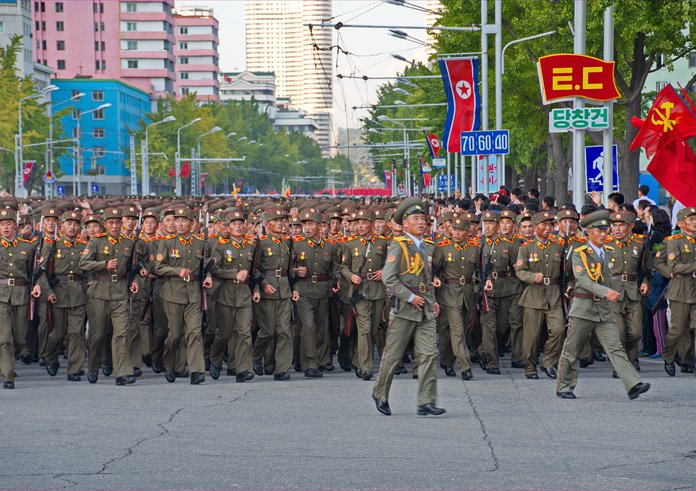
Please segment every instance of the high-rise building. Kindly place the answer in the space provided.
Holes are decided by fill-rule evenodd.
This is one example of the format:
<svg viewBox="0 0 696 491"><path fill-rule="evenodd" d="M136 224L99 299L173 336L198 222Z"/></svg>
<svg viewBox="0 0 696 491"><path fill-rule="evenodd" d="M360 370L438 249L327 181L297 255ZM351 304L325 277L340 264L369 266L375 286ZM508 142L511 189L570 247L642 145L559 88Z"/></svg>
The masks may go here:
<svg viewBox="0 0 696 491"><path fill-rule="evenodd" d="M36 88L40 90L49 84L51 70L34 62L33 50L31 0L0 0L0 46L4 47L9 45L14 36L22 36L22 49L17 53L16 74L21 77L32 76L36 84Z"/></svg>
<svg viewBox="0 0 696 491"><path fill-rule="evenodd" d="M174 94L174 66L175 62L172 46L174 42L174 19L173 14L174 0L131 0L53 1L33 0L35 60L53 68L58 79L68 79L79 77L87 77L103 79L117 79L145 91L154 99Z"/></svg>
<svg viewBox="0 0 696 491"><path fill-rule="evenodd" d="M332 16L331 0L282 1L278 0L248 0L245 4L246 46L246 69L253 72L273 71L276 76L276 94L278 98L290 98L293 107L304 111L318 123L317 136L324 155L332 155L335 140L332 122L333 96L332 92L333 74L332 51L332 29L312 28L303 25L309 23L318 24Z"/></svg>
<svg viewBox="0 0 696 491"><path fill-rule="evenodd" d="M424 13L424 23L425 27L430 27L434 26L441 16L441 14L444 9L441 0L425 0L424 8L427 10ZM427 55L430 56L434 54L435 50L433 46L436 40L432 32L427 32L425 41L429 46L426 50Z"/></svg>
<svg viewBox="0 0 696 491"><path fill-rule="evenodd" d="M213 9L194 7L186 7L177 10L174 16L175 26L175 37L174 54L176 58L176 75L175 90L177 97L189 94L195 93L200 101L220 101L218 76L219 72L218 36L219 24L213 13Z"/></svg>

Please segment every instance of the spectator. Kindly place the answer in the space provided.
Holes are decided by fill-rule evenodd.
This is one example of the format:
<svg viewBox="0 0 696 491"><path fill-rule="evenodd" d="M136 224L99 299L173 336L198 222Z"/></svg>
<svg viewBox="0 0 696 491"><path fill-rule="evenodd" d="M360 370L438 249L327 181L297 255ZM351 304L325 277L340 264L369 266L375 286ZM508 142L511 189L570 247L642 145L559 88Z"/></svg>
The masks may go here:
<svg viewBox="0 0 696 491"><path fill-rule="evenodd" d="M521 204L520 199L520 197L522 192L520 188L516 187L511 189L510 196L511 200L511 204Z"/></svg>
<svg viewBox="0 0 696 491"><path fill-rule="evenodd" d="M610 211L614 212L619 210L620 205L624 204L625 200L624 195L618 192L615 192L608 195L608 203L607 207Z"/></svg>
<svg viewBox="0 0 696 491"><path fill-rule="evenodd" d="M527 212L535 213L539 211L539 204L538 200L534 199L527 199L524 205L524 211L529 211Z"/></svg>
<svg viewBox="0 0 696 491"><path fill-rule="evenodd" d="M646 299L646 311L644 316L643 345L643 353L653 358L659 358L664 348L668 330L667 315L668 303L662 295L668 286L669 280L654 271L651 280L650 291ZM650 213L646 216L647 224L652 231L646 243L652 245L650 253L653 254L665 247L664 238L670 235L672 231L669 216L665 211L657 207L650 207Z"/></svg>
<svg viewBox="0 0 696 491"><path fill-rule="evenodd" d="M638 189L638 197L633 201L633 205L637 210L639 201L643 200L647 200L651 205L657 205L652 199L648 197L649 190L649 186L645 185L640 185Z"/></svg>
<svg viewBox="0 0 696 491"><path fill-rule="evenodd" d="M555 198L552 196L545 196L542 201L542 210L544 211L548 211L554 209L555 205Z"/></svg>
<svg viewBox="0 0 696 491"><path fill-rule="evenodd" d="M540 196L540 192L536 189L535 188L531 188L528 192L528 197L534 199L538 200Z"/></svg>
<svg viewBox="0 0 696 491"><path fill-rule="evenodd" d="M671 219L671 223L676 224L677 224L677 216L678 212L685 208L685 205L675 199L674 198L674 203L672 207Z"/></svg>

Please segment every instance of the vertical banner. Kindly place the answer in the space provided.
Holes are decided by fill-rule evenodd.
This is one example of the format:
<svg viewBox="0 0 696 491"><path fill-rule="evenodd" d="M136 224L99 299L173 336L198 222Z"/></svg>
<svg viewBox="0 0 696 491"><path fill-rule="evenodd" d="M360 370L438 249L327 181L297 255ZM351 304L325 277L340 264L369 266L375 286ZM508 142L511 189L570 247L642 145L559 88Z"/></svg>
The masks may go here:
<svg viewBox="0 0 696 491"><path fill-rule="evenodd" d="M478 156L478 167L476 192L489 195L498 191L499 188L497 174L496 155Z"/></svg>
<svg viewBox="0 0 696 491"><path fill-rule="evenodd" d="M428 133L428 130L423 130L429 147L432 158L437 158L441 149L441 143L438 138L436 134L432 133Z"/></svg>
<svg viewBox="0 0 696 491"><path fill-rule="evenodd" d="M24 164L22 178L22 184L26 187L28 181L32 174L36 163L36 161L25 161Z"/></svg>
<svg viewBox="0 0 696 491"><path fill-rule="evenodd" d="M384 171L385 177L385 188L391 192L392 190L392 174L390 170L386 170Z"/></svg>
<svg viewBox="0 0 696 491"><path fill-rule="evenodd" d="M422 177L422 181L424 189L428 189L431 184L431 175L430 177L431 167L426 164L420 155L419 160L421 173Z"/></svg>
<svg viewBox="0 0 696 491"><path fill-rule="evenodd" d="M471 58L444 58L439 60L440 69L448 104L443 141L444 148L449 152L460 152L461 145L460 136L461 132L479 130L480 95L478 91L479 69L479 60Z"/></svg>

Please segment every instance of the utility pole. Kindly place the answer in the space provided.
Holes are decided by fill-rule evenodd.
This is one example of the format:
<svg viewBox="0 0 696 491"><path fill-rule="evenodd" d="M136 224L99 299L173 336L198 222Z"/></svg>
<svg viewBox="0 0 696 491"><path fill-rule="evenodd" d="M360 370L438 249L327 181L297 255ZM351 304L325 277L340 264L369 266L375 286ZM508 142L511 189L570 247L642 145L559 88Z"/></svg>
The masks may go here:
<svg viewBox="0 0 696 491"><path fill-rule="evenodd" d="M136 149L135 138L132 134L129 139L130 159L130 188L131 186L130 193L133 196L137 196L138 192L137 181L137 164Z"/></svg>
<svg viewBox="0 0 696 491"><path fill-rule="evenodd" d="M573 202L579 211L585 203L585 135L585 131L577 128L573 130L572 142L573 148ZM574 0L574 54L585 54L586 46L585 40L586 32L586 0ZM583 109L585 105L582 98L576 97L573 102L573 110ZM606 174L605 176L605 188L606 186Z"/></svg>
<svg viewBox="0 0 696 491"><path fill-rule="evenodd" d="M603 166L604 185L603 192L603 202L608 204L608 196L613 190L613 105L613 101L606 101L603 105L607 107L608 117L608 127L603 130L603 155L604 159ZM613 13L614 7L613 4L604 9L604 39L603 56L605 61L612 61L614 52L614 26Z"/></svg>

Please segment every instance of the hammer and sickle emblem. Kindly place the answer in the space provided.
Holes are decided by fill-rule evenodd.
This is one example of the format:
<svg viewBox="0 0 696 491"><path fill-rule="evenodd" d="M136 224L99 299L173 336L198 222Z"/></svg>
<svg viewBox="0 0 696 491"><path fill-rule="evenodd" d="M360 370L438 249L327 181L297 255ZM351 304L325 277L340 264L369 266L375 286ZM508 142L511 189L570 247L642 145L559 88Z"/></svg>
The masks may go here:
<svg viewBox="0 0 696 491"><path fill-rule="evenodd" d="M663 133L674 129L675 120L670 119L671 110L674 106L674 103L669 102L665 102L659 106L664 110L664 114L657 108L655 108L655 112L660 119L656 119L656 115L654 113L651 117L651 121L654 125L663 127Z"/></svg>

